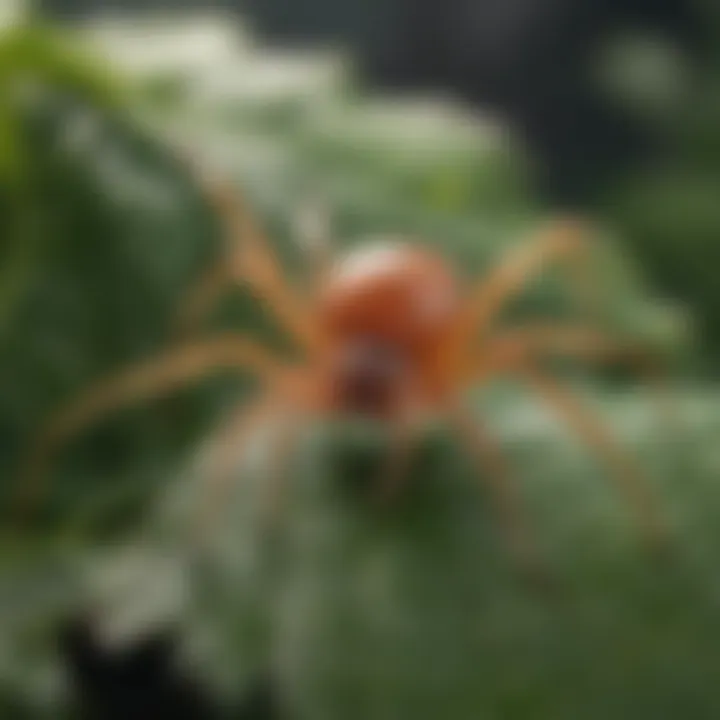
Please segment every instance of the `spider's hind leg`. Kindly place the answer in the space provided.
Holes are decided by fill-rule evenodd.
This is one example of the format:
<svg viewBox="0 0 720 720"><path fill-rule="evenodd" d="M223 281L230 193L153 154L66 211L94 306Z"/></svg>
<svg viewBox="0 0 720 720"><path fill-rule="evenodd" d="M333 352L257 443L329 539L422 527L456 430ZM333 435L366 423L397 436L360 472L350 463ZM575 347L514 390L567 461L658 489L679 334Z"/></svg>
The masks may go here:
<svg viewBox="0 0 720 720"><path fill-rule="evenodd" d="M451 416L452 424L457 430L476 463L480 477L488 486L500 520L501 528L512 555L518 563L523 574L535 585L549 587L555 584L553 574L546 561L540 553L517 486L513 484L506 461L496 440L488 434L482 426L461 409L456 409Z"/></svg>
<svg viewBox="0 0 720 720"><path fill-rule="evenodd" d="M630 457L620 449L601 421L590 411L568 390L552 378L539 372L531 367L527 367L520 375L552 409L564 419L567 423L608 466L610 478L633 510L640 528L651 548L659 550L667 548L669 539L669 529L658 506L657 499L647 484L643 474Z"/></svg>

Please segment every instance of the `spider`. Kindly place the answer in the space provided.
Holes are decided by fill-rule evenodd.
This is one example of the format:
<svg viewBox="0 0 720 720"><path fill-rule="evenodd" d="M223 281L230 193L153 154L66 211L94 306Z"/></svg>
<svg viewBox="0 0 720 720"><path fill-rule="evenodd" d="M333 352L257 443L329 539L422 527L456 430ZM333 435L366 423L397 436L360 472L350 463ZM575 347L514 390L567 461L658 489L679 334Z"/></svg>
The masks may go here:
<svg viewBox="0 0 720 720"><path fill-rule="evenodd" d="M593 361L641 357L631 347L586 324L531 323L507 329L497 328L499 312L539 274L555 263L577 278L588 249L585 223L571 215L549 224L504 256L486 276L464 288L442 256L408 239L362 245L336 258L329 257L327 244L314 243L312 291L301 293L286 280L268 240L238 193L228 183L202 172L198 182L222 224L229 249L217 267L213 267L190 294L182 314L191 325L203 316L230 284L243 281L272 312L299 349L301 360L286 360L239 331L185 341L165 353L94 385L52 417L31 445L20 484L26 503L38 495L39 481L55 452L76 434L119 407L170 392L213 371L230 368L254 374L261 392L220 427L214 470L210 475L217 487L254 429L273 418L300 418L357 414L385 422L391 440L385 467L376 484L380 498L390 499L402 489L407 464L418 436L417 421L429 413L447 420L483 470L478 475L487 484L510 548L523 559L532 555L532 540L522 503L496 441L464 406L463 397L469 387L486 384L503 374L521 381L553 409L608 466L609 474L633 510L640 526L652 543L664 536L663 523L642 475L592 412L542 365L544 360L558 356Z"/></svg>

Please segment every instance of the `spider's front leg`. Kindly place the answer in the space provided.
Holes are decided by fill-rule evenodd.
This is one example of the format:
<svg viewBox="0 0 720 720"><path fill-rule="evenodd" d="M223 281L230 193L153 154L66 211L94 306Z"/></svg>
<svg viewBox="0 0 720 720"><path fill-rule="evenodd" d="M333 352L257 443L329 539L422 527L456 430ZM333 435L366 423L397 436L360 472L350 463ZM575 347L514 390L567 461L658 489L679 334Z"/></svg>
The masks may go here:
<svg viewBox="0 0 720 720"><path fill-rule="evenodd" d="M479 281L466 299L459 320L449 343L454 352L462 353L472 342L473 338L487 334L490 327L509 301L515 297L549 265L559 264L569 270L577 294L585 300L585 305L593 309L597 302L596 298L588 293L594 292L595 283L591 282L589 262L590 244L586 236L588 231L586 224L575 218L569 218L556 222L544 229L528 242L512 250L487 277Z"/></svg>
<svg viewBox="0 0 720 720"><path fill-rule="evenodd" d="M140 401L166 394L190 382L201 379L211 372L223 369L248 370L268 384L274 382L283 370L283 366L275 356L261 346L240 335L226 334L205 341L186 344L90 387L79 397L53 415L30 444L18 473L18 496L13 508L20 517L25 518L39 500L42 480L58 450L75 436L112 412Z"/></svg>
<svg viewBox="0 0 720 720"><path fill-rule="evenodd" d="M194 331L222 295L226 287L234 283L247 283L251 289L270 309L302 349L309 350L316 346L316 334L312 316L312 309L306 298L297 293L285 276L266 236L242 197L227 183L206 171L196 170L195 174L201 189L220 221L225 239L226 249L217 265L210 268L184 302L179 315L179 327L184 334Z"/></svg>
<svg viewBox="0 0 720 720"><path fill-rule="evenodd" d="M519 378L531 387L608 465L611 478L631 506L646 537L653 546L665 546L668 536L668 531L657 502L641 471L630 457L620 449L602 422L568 389L548 374L540 371L536 365L544 358L555 356L594 360L620 359L633 361L652 373L656 368L647 356L617 342L602 333L586 328L556 328L545 326L537 326L511 330L489 339L481 365L484 373L506 373Z"/></svg>

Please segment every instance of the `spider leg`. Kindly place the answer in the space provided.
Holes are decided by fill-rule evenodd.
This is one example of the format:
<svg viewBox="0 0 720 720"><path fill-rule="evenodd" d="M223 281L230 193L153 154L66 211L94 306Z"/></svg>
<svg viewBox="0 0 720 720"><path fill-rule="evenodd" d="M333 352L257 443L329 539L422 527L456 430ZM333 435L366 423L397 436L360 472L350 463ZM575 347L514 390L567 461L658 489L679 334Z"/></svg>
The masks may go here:
<svg viewBox="0 0 720 720"><path fill-rule="evenodd" d="M201 378L211 370L245 368L267 381L277 377L281 369L280 363L271 353L252 341L235 334L228 334L204 341L186 344L94 385L55 414L32 442L20 467L18 509L23 515L38 501L41 488L41 481L51 462L53 455L76 435L111 412L139 401L166 394L185 384Z"/></svg>
<svg viewBox="0 0 720 720"><path fill-rule="evenodd" d="M264 524L271 524L276 518L287 461L293 449L297 431L299 427L296 416L288 416L287 398L281 399L273 393L260 395L249 407L243 405L219 429L209 467L204 478L208 494L201 504L201 511L198 517L198 534L202 539L211 527L218 513L224 506L233 476L234 467L243 459L255 432L267 422L279 419L286 420L281 424L278 444L269 459L268 471L263 481L267 483L268 494L264 499L267 503L262 519Z"/></svg>
<svg viewBox="0 0 720 720"><path fill-rule="evenodd" d="M197 537L201 543L224 504L233 478L233 470L242 462L255 433L267 423L273 423L278 434L271 439L273 447L266 463L259 509L261 532L273 532L281 513L288 465L307 417L320 411L317 389L313 376L303 368L298 372L286 373L282 383L260 395L248 406L244 404L235 410L229 419L220 426L211 442L214 446L204 478L208 491L206 499L202 500L197 526Z"/></svg>
<svg viewBox="0 0 720 720"><path fill-rule="evenodd" d="M488 338L482 350L480 361L471 360L468 366L468 377L476 377L479 371L486 371L489 367L494 372L500 372L506 367L512 368L518 363L542 358L561 357L605 363L612 362L630 365L657 389L663 389L666 381L663 365L659 357L646 350L607 333L582 325L562 325L538 323L519 327L496 333Z"/></svg>
<svg viewBox="0 0 720 720"><path fill-rule="evenodd" d="M519 374L553 410L564 419L568 424L607 464L610 471L609 475L633 509L644 533L653 546L661 546L667 538L667 529L657 506L655 498L646 483L642 473L629 456L620 449L601 421L581 403L575 395L552 378L543 374L529 364L518 370Z"/></svg>
<svg viewBox="0 0 720 720"><path fill-rule="evenodd" d="M489 338L480 361L469 368L468 379L513 368L519 363L525 363L550 357L563 357L603 363L612 362L631 366L651 388L661 434L671 438L677 437L681 432L676 408L670 395L667 371L661 358L645 349L592 328L581 326L560 326L549 324L532 324L497 333Z"/></svg>
<svg viewBox="0 0 720 720"><path fill-rule="evenodd" d="M462 353L461 348L479 334L485 333L492 322L510 299L516 295L549 264L555 262L571 263L577 288L584 295L591 286L586 280L588 266L586 261L589 245L583 238L587 230L581 221L568 219L556 223L543 230L535 239L511 252L488 277L483 278L469 296L454 333L453 346Z"/></svg>
<svg viewBox="0 0 720 720"><path fill-rule="evenodd" d="M220 296L228 283L246 281L258 297L264 301L283 325L305 350L314 345L315 331L310 312L303 298L298 296L285 277L268 239L259 226L243 199L232 187L206 172L196 172L202 190L221 221L228 246L225 254L217 267L210 269L184 303L180 312L180 326L187 328L198 322Z"/></svg>
<svg viewBox="0 0 720 720"><path fill-rule="evenodd" d="M510 550L525 571L533 578L547 578L547 571L538 553L520 495L512 479L504 456L497 441L486 431L484 427L460 407L451 412L451 420L480 470L479 475L489 488Z"/></svg>
<svg viewBox="0 0 720 720"><path fill-rule="evenodd" d="M176 320L176 325L179 337L183 338L190 337L201 327L203 322L211 313L222 297L226 289L234 280L231 264L227 259L224 259L212 266L205 272L181 301L181 307Z"/></svg>

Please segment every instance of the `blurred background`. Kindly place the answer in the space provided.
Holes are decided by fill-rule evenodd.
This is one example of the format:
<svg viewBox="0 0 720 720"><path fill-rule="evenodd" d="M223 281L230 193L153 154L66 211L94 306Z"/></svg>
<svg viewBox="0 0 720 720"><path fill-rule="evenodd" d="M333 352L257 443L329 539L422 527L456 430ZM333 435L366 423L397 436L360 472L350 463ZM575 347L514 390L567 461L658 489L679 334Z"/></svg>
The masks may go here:
<svg viewBox="0 0 720 720"><path fill-rule="evenodd" d="M0 0L0 469L3 524L0 546L0 718L253 717L402 719L717 718L720 706L715 680L720 661L720 591L715 560L720 544L717 364L720 334L720 9L714 0L327 0L43 0ZM372 433L322 428L299 451L288 477L288 519L279 535L267 540L253 514L272 443L252 442L252 463L238 464L238 487L201 549L192 539L192 509L201 494L213 429L254 390L252 378L229 372L104 418L55 457L37 511L18 530L12 510L19 464L47 416L93 381L167 347L177 336L178 303L223 250L221 227L175 148L183 147L237 186L267 228L290 276L305 279L297 216L313 202L327 208L337 250L380 232L415 236L439 249L468 279L479 275L550 216L567 211L583 213L597 225L596 262L606 327L638 337L668 362L677 422L659 429L650 390L630 373L566 370L642 465L674 528L673 553L660 562L645 555L630 516L596 459L518 388L495 387L477 397L477 412L489 420L510 458L542 551L562 578L563 592L549 600L520 583L497 533L492 509L452 436L440 431L430 439L413 474L412 491L392 518L377 519L359 491L384 443ZM202 331L236 328L283 347L278 327L244 288L236 287L221 301ZM511 317L563 317L573 305L560 276L551 272L515 302Z"/></svg>

